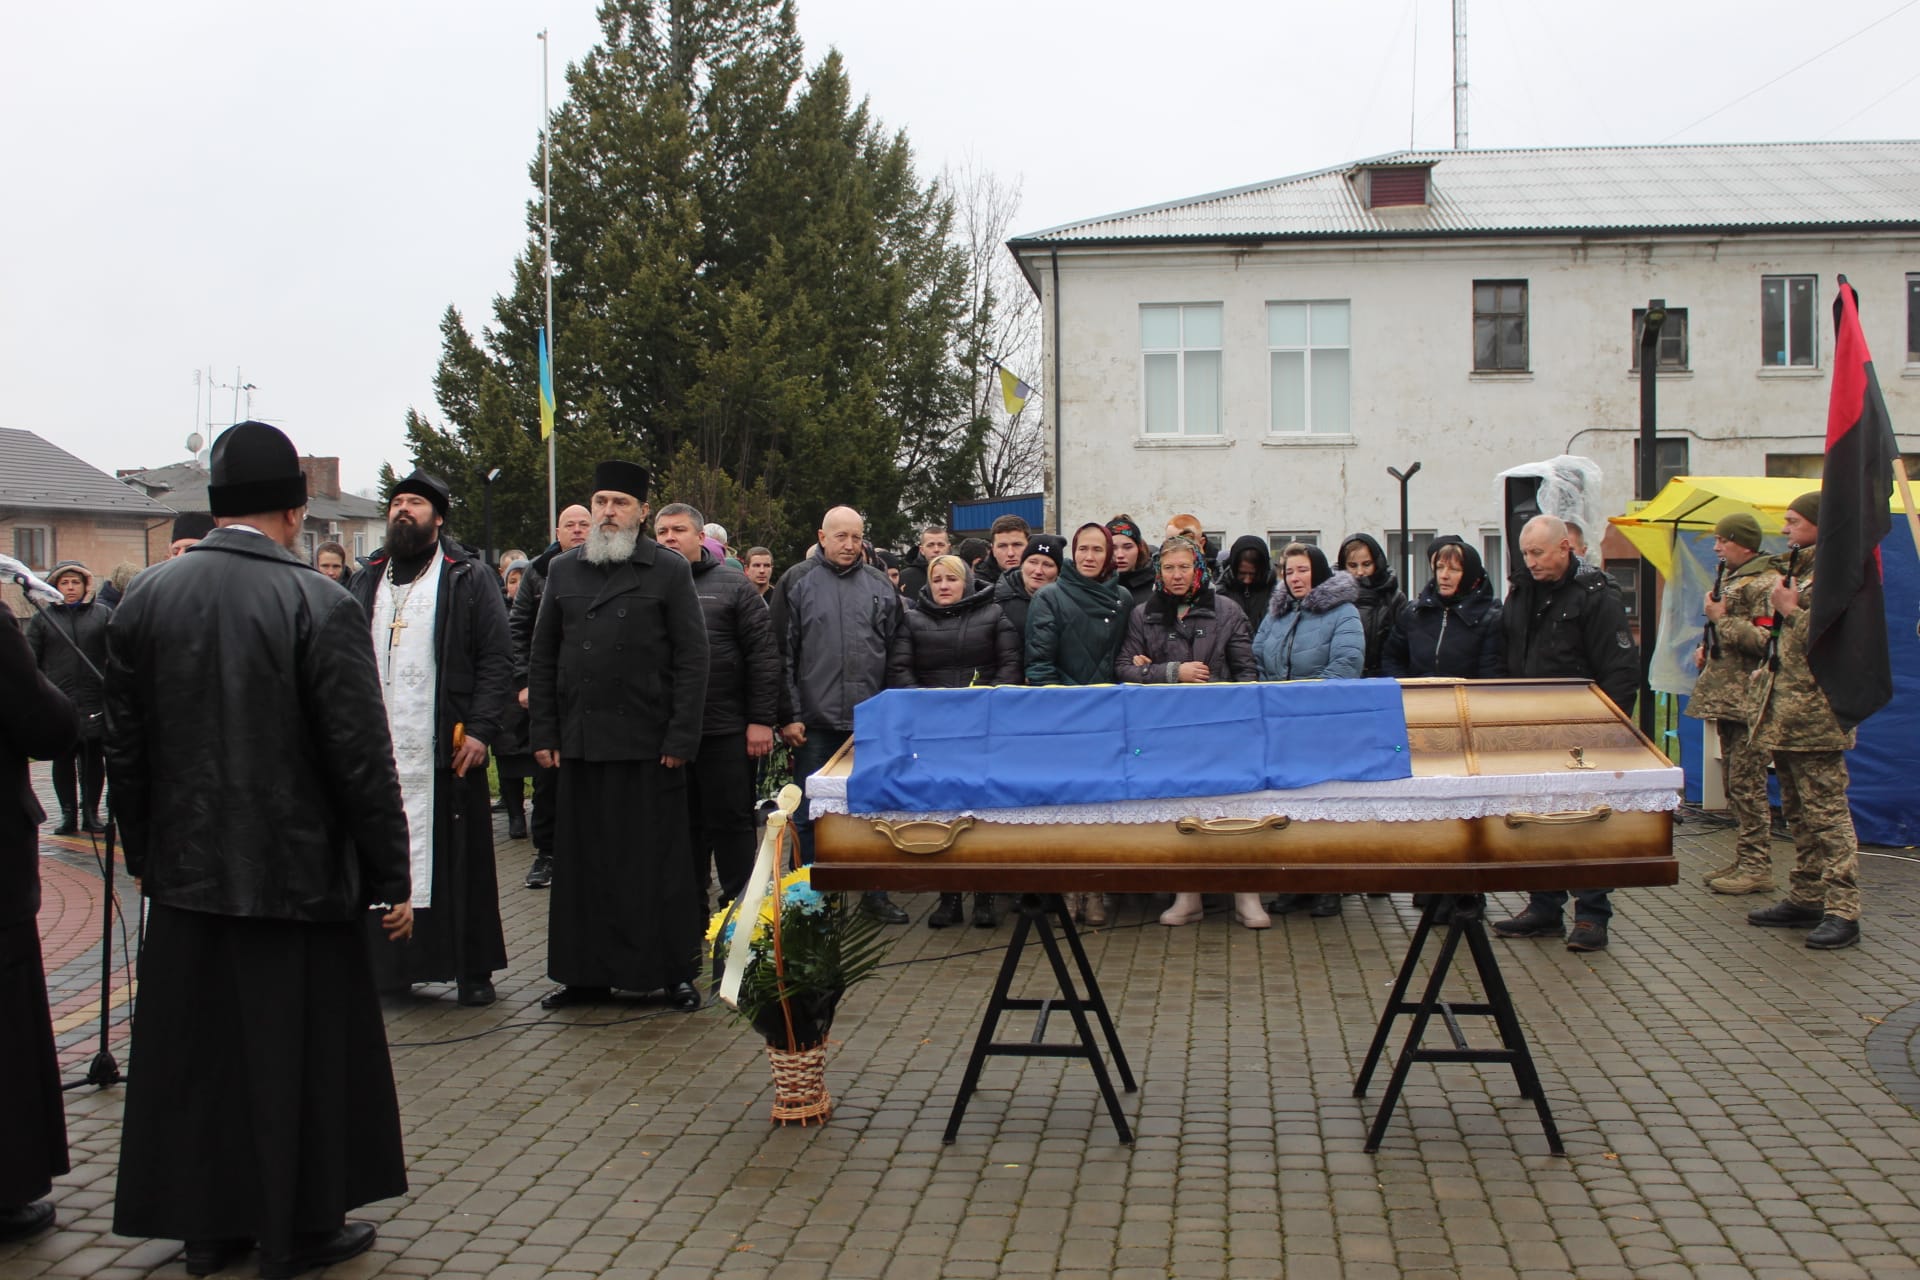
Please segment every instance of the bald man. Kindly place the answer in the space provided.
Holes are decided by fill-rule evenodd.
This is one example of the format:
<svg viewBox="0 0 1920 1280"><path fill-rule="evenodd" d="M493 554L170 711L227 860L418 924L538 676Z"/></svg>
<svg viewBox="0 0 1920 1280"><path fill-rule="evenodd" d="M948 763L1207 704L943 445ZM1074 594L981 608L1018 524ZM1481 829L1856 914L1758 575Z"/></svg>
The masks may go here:
<svg viewBox="0 0 1920 1280"><path fill-rule="evenodd" d="M528 707L529 652L549 567L559 555L585 544L592 526L592 515L584 505L573 504L560 511L553 541L524 572L510 611L509 623L513 657L513 675L521 708ZM554 806L556 779L553 770L534 765L530 826L535 853L524 882L529 889L545 889L551 886L552 870L551 857L555 826Z"/></svg>
<svg viewBox="0 0 1920 1280"><path fill-rule="evenodd" d="M793 751L795 777L803 785L852 734L854 707L886 687L889 648L902 614L900 596L885 572L868 564L864 556L864 520L853 508L840 506L826 512L817 535L819 552L784 577L772 603L775 633L783 652L782 739ZM866 893L862 909L887 923L904 924L909 918L884 893ZM813 838L807 804L803 802L795 818L803 861L812 862Z"/></svg>
<svg viewBox="0 0 1920 1280"><path fill-rule="evenodd" d="M1523 568L1513 574L1502 617L1508 674L1513 677L1571 677L1592 680L1623 711L1631 711L1639 685L1637 649L1619 598L1606 574L1579 561L1567 524L1552 515L1540 515L1526 523L1519 538ZM1492 926L1497 935L1508 938L1565 937L1568 950L1589 952L1606 948L1611 911L1608 889L1576 891L1576 919L1571 934L1564 933L1563 914L1566 891L1534 892L1525 912Z"/></svg>

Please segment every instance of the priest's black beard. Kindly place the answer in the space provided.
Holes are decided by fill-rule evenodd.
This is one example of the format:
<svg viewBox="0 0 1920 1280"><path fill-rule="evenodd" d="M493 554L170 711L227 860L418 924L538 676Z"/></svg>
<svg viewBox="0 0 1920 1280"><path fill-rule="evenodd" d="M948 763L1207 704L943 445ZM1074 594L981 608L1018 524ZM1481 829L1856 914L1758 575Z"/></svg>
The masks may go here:
<svg viewBox="0 0 1920 1280"><path fill-rule="evenodd" d="M418 561L423 563L426 553L430 551L437 541L438 533L434 527L422 525L410 518L389 520L387 532L387 550L395 562Z"/></svg>
<svg viewBox="0 0 1920 1280"><path fill-rule="evenodd" d="M625 561L631 558L639 537L639 528L608 531L604 525L594 525L582 549L582 554L587 561L596 565L603 565Z"/></svg>

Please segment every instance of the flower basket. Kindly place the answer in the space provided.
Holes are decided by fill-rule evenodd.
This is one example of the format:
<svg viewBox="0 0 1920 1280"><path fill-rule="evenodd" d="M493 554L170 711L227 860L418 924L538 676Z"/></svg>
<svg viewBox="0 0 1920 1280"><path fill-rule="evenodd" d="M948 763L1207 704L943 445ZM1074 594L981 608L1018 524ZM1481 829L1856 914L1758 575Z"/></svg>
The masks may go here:
<svg viewBox="0 0 1920 1280"><path fill-rule="evenodd" d="M713 916L707 935L713 954L721 1001L752 1026L766 1041L776 1089L772 1117L778 1123L825 1123L833 1103L823 1081L827 1039L840 1000L848 986L871 975L887 945L878 922L853 910L840 894L821 894L811 886L810 869L799 864L790 818L799 801L799 788L788 785L779 796L779 810L770 816L754 870L738 900Z"/></svg>

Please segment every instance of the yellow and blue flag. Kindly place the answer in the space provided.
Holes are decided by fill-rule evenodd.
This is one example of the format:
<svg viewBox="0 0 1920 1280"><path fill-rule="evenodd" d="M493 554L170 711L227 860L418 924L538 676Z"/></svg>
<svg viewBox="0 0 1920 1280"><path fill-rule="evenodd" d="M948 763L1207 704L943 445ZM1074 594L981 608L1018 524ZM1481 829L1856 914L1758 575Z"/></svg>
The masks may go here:
<svg viewBox="0 0 1920 1280"><path fill-rule="evenodd" d="M1024 407L1027 401L1033 394L1033 388L1006 368L996 362L995 367L999 375L1005 407L1010 416L1017 415Z"/></svg>
<svg viewBox="0 0 1920 1280"><path fill-rule="evenodd" d="M553 434L555 419L555 403L550 356L546 330L543 326L537 330L539 347L538 364L541 439L546 440Z"/></svg>

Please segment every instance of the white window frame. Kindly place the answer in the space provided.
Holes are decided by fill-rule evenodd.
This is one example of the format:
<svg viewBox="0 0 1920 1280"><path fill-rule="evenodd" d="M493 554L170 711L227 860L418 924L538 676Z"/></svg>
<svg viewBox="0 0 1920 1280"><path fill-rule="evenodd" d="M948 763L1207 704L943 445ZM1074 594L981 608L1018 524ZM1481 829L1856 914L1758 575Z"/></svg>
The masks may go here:
<svg viewBox="0 0 1920 1280"><path fill-rule="evenodd" d="M355 531L351 536L352 540L351 550L356 566L368 553L368 533L363 529Z"/></svg>
<svg viewBox="0 0 1920 1280"><path fill-rule="evenodd" d="M1799 272L1762 275L1761 326L1762 359L1761 367L1766 370L1796 370L1811 371L1820 369L1820 294L1817 274ZM1785 362L1776 362L1766 347L1765 319L1766 293L1769 284L1776 281L1783 282L1783 326L1782 341L1787 345ZM1806 363L1795 363L1791 348L1794 315L1792 281L1808 280L1810 337Z"/></svg>
<svg viewBox="0 0 1920 1280"><path fill-rule="evenodd" d="M1505 537L1502 531L1493 527L1483 526L1480 530L1482 564L1495 600L1504 598L1507 571Z"/></svg>
<svg viewBox="0 0 1920 1280"><path fill-rule="evenodd" d="M1276 556L1290 543L1297 542L1314 546L1320 546L1320 531L1292 530L1269 530L1267 536L1270 556Z"/></svg>
<svg viewBox="0 0 1920 1280"><path fill-rule="evenodd" d="M1269 397L1266 432L1271 437L1286 440L1325 439L1335 440L1352 438L1352 305L1350 299L1269 300L1264 315L1267 322L1268 344L1268 387ZM1313 422L1313 353L1318 350L1345 350L1348 356L1347 421L1339 428L1320 428ZM1307 426L1299 430L1281 430L1274 426L1276 400L1272 355L1286 352L1301 352L1304 377L1302 387L1304 400L1302 416ZM1308 308L1307 342L1303 345L1274 345L1271 339L1272 313L1276 307L1301 306ZM1315 343L1313 339L1312 318L1313 307L1339 306L1347 308L1347 341L1343 344Z"/></svg>
<svg viewBox="0 0 1920 1280"><path fill-rule="evenodd" d="M1432 542L1440 535L1437 529L1410 528L1408 534L1412 544L1412 551L1407 560L1407 580L1401 581L1401 588L1410 599L1415 598L1431 578L1431 569L1428 558ZM1385 531L1384 548L1388 566L1398 572L1400 561L1398 541L1401 534L1398 527Z"/></svg>
<svg viewBox="0 0 1920 1280"><path fill-rule="evenodd" d="M1160 441L1186 439L1218 439L1225 436L1224 372L1224 338L1225 322L1224 305L1219 302L1170 303L1141 303L1137 319L1143 324L1145 311L1173 309L1180 314L1181 346L1173 348L1146 346L1142 336L1138 391L1140 406L1139 435L1142 439ZM1195 351L1214 352L1219 358L1216 401L1219 405L1220 421L1212 431L1191 430L1187 421L1187 353ZM1174 355L1176 373L1175 394L1176 429L1153 431L1148 423L1148 357ZM1186 312L1203 308L1211 309L1220 315L1221 344L1214 346L1189 346L1186 342Z"/></svg>

